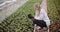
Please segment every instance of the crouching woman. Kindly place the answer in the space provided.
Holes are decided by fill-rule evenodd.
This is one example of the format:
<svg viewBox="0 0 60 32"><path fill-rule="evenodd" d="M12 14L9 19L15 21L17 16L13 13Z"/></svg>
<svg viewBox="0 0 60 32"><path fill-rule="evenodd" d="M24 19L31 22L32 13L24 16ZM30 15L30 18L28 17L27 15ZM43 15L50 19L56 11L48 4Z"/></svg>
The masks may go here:
<svg viewBox="0 0 60 32"><path fill-rule="evenodd" d="M34 24L34 32L46 32L44 31L49 32L50 19L49 18L47 13L45 9L41 7L39 3L35 3L37 4L34 4L35 12L35 16L33 17L30 13L28 16L31 20L32 18L32 20ZM47 30L49 31L46 31Z"/></svg>

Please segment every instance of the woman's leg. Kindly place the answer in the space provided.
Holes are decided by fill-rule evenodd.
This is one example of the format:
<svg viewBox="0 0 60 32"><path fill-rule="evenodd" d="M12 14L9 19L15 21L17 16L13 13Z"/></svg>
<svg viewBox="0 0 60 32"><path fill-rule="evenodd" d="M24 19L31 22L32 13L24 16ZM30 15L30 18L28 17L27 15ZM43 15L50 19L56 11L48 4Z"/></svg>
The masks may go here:
<svg viewBox="0 0 60 32"><path fill-rule="evenodd" d="M49 26L47 31L48 32L49 32Z"/></svg>
<svg viewBox="0 0 60 32"><path fill-rule="evenodd" d="M36 25L35 23L33 32L41 32L41 27Z"/></svg>
<svg viewBox="0 0 60 32"><path fill-rule="evenodd" d="M35 32L36 28L36 26L38 25L34 24L34 28L33 32Z"/></svg>

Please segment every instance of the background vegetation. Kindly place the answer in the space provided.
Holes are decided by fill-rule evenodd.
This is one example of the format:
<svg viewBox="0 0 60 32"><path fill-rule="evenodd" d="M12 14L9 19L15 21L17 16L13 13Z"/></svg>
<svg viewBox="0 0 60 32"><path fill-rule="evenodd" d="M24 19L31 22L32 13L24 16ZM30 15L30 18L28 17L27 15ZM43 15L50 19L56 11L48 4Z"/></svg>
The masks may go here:
<svg viewBox="0 0 60 32"><path fill-rule="evenodd" d="M3 20L1 24L0 22L0 32L32 32L33 30L33 24L31 20L26 16L30 13L34 16L34 6L33 8L34 3L39 2L40 4L41 0L29 0L28 2L23 5L23 6L16 10L16 12L15 12L4 20ZM60 21L59 23L60 19L60 13L59 15L60 7L60 3L59 5L60 0L48 0L48 14L50 19L51 19L50 32L59 32L60 30Z"/></svg>
<svg viewBox="0 0 60 32"><path fill-rule="evenodd" d="M48 9L49 13L48 11L49 15L49 16L52 21L51 22L50 29L51 31L49 32L60 32L60 2L59 4L60 0L48 0Z"/></svg>

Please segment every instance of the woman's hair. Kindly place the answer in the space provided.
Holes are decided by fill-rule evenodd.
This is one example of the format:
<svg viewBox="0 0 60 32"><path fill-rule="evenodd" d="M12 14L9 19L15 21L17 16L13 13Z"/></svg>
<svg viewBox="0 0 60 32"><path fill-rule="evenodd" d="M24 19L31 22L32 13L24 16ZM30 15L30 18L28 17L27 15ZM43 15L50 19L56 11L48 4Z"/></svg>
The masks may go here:
<svg viewBox="0 0 60 32"><path fill-rule="evenodd" d="M35 11L36 10L40 10L41 8L40 3L35 3L34 6Z"/></svg>
<svg viewBox="0 0 60 32"><path fill-rule="evenodd" d="M35 3L34 6L36 5L40 5L40 3Z"/></svg>
<svg viewBox="0 0 60 32"><path fill-rule="evenodd" d="M40 3L36 3L35 2L34 7L38 5L39 6L40 6L41 8Z"/></svg>

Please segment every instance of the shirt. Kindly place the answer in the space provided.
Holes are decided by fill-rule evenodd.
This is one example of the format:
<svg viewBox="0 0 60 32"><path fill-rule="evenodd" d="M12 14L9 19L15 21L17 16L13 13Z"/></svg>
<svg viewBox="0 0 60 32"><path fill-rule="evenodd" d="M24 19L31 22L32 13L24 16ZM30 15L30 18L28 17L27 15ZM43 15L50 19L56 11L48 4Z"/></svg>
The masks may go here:
<svg viewBox="0 0 60 32"><path fill-rule="evenodd" d="M46 11L44 11L46 10L42 8L40 12L40 15L38 17L37 14L34 18L38 20L44 20L46 23L48 27L50 24L50 20L48 16ZM37 13L38 13L38 12L37 11Z"/></svg>

